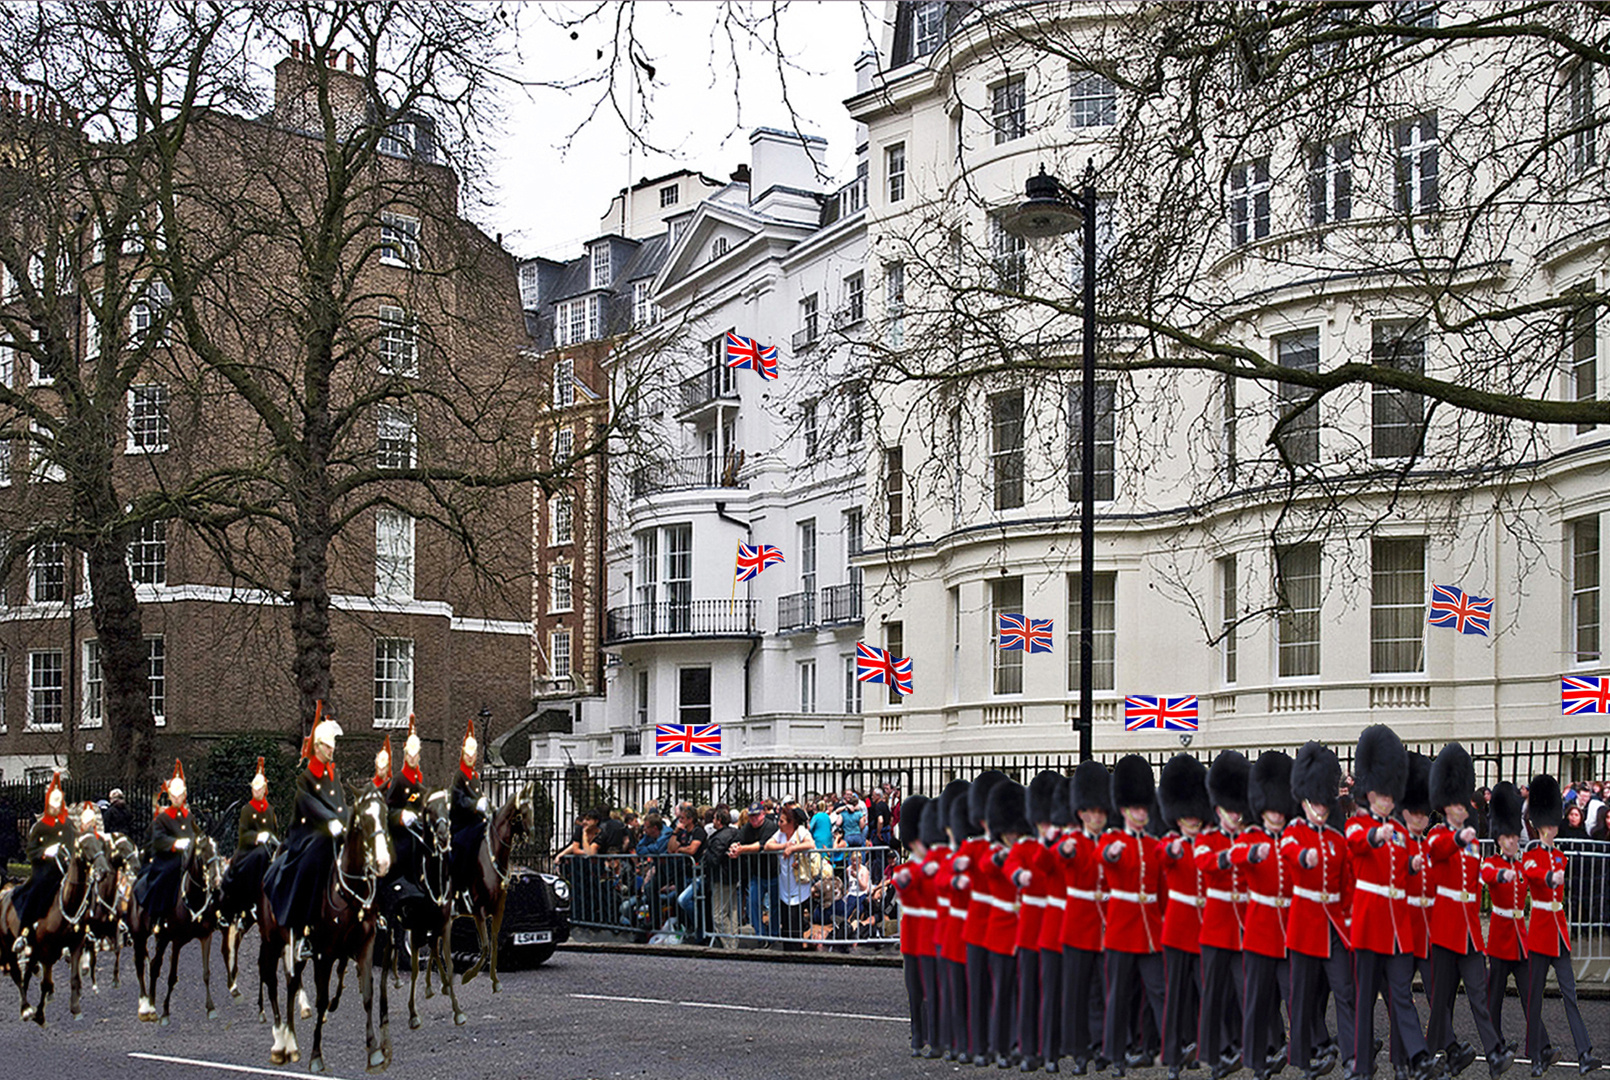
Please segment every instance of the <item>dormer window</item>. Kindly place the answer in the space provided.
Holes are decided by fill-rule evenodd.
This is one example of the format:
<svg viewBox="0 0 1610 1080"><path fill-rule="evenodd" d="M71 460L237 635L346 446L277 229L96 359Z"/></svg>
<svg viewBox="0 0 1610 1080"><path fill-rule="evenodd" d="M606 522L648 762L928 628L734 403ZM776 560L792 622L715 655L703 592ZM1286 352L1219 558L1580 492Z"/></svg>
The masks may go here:
<svg viewBox="0 0 1610 1080"><path fill-rule="evenodd" d="M409 121L398 121L389 125L379 141L378 149L383 153L403 157L413 157L416 140L415 126Z"/></svg>
<svg viewBox="0 0 1610 1080"><path fill-rule="evenodd" d="M610 249L608 243L601 243L593 247L591 251L591 288L596 289L607 288L611 280L611 266Z"/></svg>
<svg viewBox="0 0 1610 1080"><path fill-rule="evenodd" d="M730 240L726 237L722 236L716 238L712 245L711 254L712 260L720 258L728 253L730 249Z"/></svg>
<svg viewBox="0 0 1610 1080"><path fill-rule="evenodd" d="M675 184L660 188L660 205L662 209L677 205L679 201L679 189Z"/></svg>

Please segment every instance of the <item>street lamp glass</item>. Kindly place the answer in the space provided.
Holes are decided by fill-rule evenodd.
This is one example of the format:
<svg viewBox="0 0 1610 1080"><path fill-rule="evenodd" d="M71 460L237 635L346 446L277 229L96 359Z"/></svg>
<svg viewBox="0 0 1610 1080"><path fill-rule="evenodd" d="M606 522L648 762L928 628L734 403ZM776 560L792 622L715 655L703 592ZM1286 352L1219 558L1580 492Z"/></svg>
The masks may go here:
<svg viewBox="0 0 1610 1080"><path fill-rule="evenodd" d="M1025 185L1026 200L1014 208L1003 213L1001 219L1002 227L1011 234L1028 238L1041 238L1065 234L1079 230L1084 224L1083 208L1066 198L1066 190L1055 177L1047 175L1042 169L1041 173L1029 177Z"/></svg>

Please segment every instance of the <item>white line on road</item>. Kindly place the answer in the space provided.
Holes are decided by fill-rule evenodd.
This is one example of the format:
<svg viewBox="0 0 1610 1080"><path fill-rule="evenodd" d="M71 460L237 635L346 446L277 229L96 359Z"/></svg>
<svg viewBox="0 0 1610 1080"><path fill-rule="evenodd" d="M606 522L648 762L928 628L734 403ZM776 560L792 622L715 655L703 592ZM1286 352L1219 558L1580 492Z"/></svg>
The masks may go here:
<svg viewBox="0 0 1610 1080"><path fill-rule="evenodd" d="M904 1023L909 1019L905 1017L764 1007L697 1001L675 1001L668 999L660 999L577 993L570 993L568 997L580 999L643 1004L674 1005L682 1007L718 1009L758 1013L776 1013L799 1016Z"/></svg>
<svg viewBox="0 0 1610 1080"><path fill-rule="evenodd" d="M306 1073L299 1071L256 1067L163 1055L135 1052L128 1052L128 1057L142 1060L246 1074L285 1077L294 1077L298 1080L304 1080Z"/></svg>

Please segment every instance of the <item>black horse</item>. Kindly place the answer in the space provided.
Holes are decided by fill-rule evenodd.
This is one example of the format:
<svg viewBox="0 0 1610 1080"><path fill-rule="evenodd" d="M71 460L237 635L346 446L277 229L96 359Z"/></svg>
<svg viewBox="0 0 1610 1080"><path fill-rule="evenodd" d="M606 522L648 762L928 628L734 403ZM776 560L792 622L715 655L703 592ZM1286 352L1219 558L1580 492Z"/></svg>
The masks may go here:
<svg viewBox="0 0 1610 1080"><path fill-rule="evenodd" d="M165 913L146 909L135 895L129 904L128 925L134 944L136 971L140 986L139 1019L152 1022L159 1019L154 1002L164 949L172 946L167 988L159 1018L163 1027L169 1023L171 998L177 979L177 963L182 946L188 941L200 941L207 1017L212 1020L217 1014L210 987L210 952L212 935L218 927L218 902L221 895L222 860L218 855L216 841L204 833L185 854L183 876L175 908ZM145 965L148 941L154 934L148 980Z"/></svg>

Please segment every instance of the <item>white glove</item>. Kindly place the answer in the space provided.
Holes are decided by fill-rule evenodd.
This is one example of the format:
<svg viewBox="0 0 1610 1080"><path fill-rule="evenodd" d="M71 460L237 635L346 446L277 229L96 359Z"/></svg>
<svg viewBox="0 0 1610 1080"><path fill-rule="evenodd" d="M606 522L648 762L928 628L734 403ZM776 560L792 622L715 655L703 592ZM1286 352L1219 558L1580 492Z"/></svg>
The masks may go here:
<svg viewBox="0 0 1610 1080"><path fill-rule="evenodd" d="M1122 843L1115 841L1106 846L1103 852L1103 856L1106 861L1112 863L1116 863L1120 858L1123 848Z"/></svg>
<svg viewBox="0 0 1610 1080"><path fill-rule="evenodd" d="M1272 849L1270 843L1261 843L1251 847L1250 860L1255 863L1260 863L1268 858Z"/></svg>
<svg viewBox="0 0 1610 1080"><path fill-rule="evenodd" d="M1548 882L1551 887L1557 888L1563 886L1565 878L1565 874L1563 870L1554 870L1549 876Z"/></svg>
<svg viewBox="0 0 1610 1080"><path fill-rule="evenodd" d="M1456 839L1461 846L1467 846L1475 841L1477 837L1476 830L1471 827L1466 827L1458 833Z"/></svg>
<svg viewBox="0 0 1610 1080"><path fill-rule="evenodd" d="M192 841L188 838L179 838L174 843L173 847L175 851L182 851L188 849Z"/></svg>
<svg viewBox="0 0 1610 1080"><path fill-rule="evenodd" d="M971 860L969 856L960 856L954 860L953 865L954 870L962 872L966 872L971 864Z"/></svg>
<svg viewBox="0 0 1610 1080"><path fill-rule="evenodd" d="M411 826L418 820L418 816L415 812L405 809L401 811L400 820L405 826Z"/></svg>
<svg viewBox="0 0 1610 1080"><path fill-rule="evenodd" d="M329 830L332 837L339 837L344 830L342 822L337 818L332 818L329 823Z"/></svg>
<svg viewBox="0 0 1610 1080"><path fill-rule="evenodd" d="M1183 852L1183 838L1176 837L1168 844L1167 851L1170 857L1177 859L1181 857Z"/></svg>
<svg viewBox="0 0 1610 1080"><path fill-rule="evenodd" d="M1019 869L1014 876L1014 882L1020 889L1028 887L1032 881L1032 872L1025 869Z"/></svg>
<svg viewBox="0 0 1610 1080"><path fill-rule="evenodd" d="M1500 869L1497 873L1497 878L1500 883L1509 883L1514 880L1515 876L1513 871L1505 869Z"/></svg>
<svg viewBox="0 0 1610 1080"><path fill-rule="evenodd" d="M925 862L922 869L925 876L931 878L936 876L939 868L937 862Z"/></svg>
<svg viewBox="0 0 1610 1080"><path fill-rule="evenodd" d="M42 856L45 858L54 858L60 853L60 844L53 844L43 850Z"/></svg>
<svg viewBox="0 0 1610 1080"><path fill-rule="evenodd" d="M257 835L256 839L258 843L267 843L271 838L271 834L266 831L260 831Z"/></svg>
<svg viewBox="0 0 1610 1080"><path fill-rule="evenodd" d="M1299 855L1299 862L1304 868L1311 869L1318 865L1318 852L1314 849L1305 849Z"/></svg>
<svg viewBox="0 0 1610 1080"><path fill-rule="evenodd" d="M476 809L483 814L487 812L489 804L487 799L484 795L476 802Z"/></svg>

